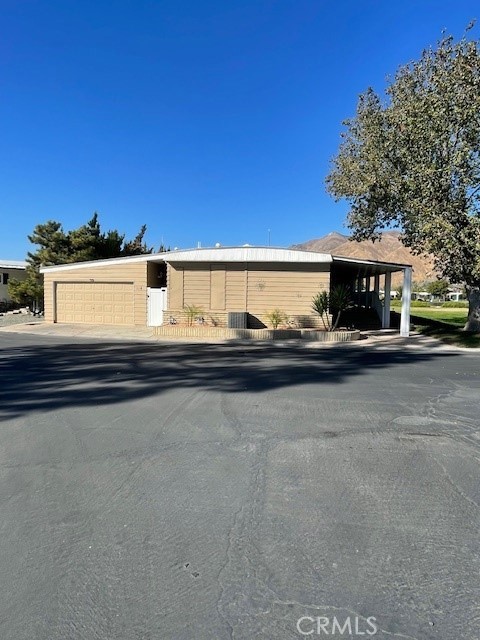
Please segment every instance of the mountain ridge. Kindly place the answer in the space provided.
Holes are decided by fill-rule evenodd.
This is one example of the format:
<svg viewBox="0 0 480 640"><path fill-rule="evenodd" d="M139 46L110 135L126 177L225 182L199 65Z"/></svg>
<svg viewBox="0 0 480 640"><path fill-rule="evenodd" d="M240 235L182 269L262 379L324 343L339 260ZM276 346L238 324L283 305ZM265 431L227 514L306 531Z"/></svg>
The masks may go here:
<svg viewBox="0 0 480 640"><path fill-rule="evenodd" d="M319 238L312 239L299 244L292 245L291 249L322 252L344 257L412 265L413 271L413 280L419 282L437 279L432 258L428 256L418 256L413 254L409 248L402 244L400 231L387 231L382 233L381 239L375 242L368 240L359 242L352 240L350 236L334 231ZM401 280L401 276L396 276L394 280Z"/></svg>

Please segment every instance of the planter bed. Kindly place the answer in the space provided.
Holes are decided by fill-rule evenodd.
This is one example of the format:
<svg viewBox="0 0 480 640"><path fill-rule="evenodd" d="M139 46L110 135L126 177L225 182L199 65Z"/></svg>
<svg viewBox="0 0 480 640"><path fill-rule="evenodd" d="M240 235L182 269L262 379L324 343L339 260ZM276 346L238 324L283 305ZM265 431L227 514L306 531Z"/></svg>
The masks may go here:
<svg viewBox="0 0 480 640"><path fill-rule="evenodd" d="M355 341L360 339L360 330L339 330L330 332L312 329L301 329L301 338L304 340L326 342L346 342Z"/></svg>
<svg viewBox="0 0 480 640"><path fill-rule="evenodd" d="M276 340L303 339L303 340L327 342L345 342L358 340L360 336L359 330L349 331L341 331L329 332L317 330L297 329L232 329L221 327L197 326L163 325L155 328L154 333L157 337L186 338L207 338L230 339Z"/></svg>

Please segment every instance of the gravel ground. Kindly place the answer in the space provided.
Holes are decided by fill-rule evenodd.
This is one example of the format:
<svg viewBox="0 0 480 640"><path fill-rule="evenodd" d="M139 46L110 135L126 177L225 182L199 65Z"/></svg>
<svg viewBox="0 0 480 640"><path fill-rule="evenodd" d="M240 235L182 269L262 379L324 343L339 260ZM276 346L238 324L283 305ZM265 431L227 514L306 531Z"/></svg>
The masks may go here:
<svg viewBox="0 0 480 640"><path fill-rule="evenodd" d="M43 320L43 317L38 317L28 314L7 314L5 315L0 315L0 328L6 326L11 326L11 325L28 323L33 321L37 322Z"/></svg>

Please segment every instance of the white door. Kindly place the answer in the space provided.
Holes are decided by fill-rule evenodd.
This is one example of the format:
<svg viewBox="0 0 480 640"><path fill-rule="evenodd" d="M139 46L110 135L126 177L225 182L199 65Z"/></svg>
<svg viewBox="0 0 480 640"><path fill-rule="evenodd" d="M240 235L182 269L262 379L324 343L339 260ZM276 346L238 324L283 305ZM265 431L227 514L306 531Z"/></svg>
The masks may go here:
<svg viewBox="0 0 480 640"><path fill-rule="evenodd" d="M148 320L147 322L148 326L160 326L163 322L163 313L166 308L167 296L167 288L155 288L147 287L148 311Z"/></svg>

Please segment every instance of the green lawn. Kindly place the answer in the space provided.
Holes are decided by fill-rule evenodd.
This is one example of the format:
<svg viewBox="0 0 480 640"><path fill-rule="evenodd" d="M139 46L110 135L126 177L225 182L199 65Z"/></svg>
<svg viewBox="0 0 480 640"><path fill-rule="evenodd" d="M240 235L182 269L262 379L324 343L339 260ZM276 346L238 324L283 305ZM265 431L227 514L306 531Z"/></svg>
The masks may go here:
<svg viewBox="0 0 480 640"><path fill-rule="evenodd" d="M467 317L468 309L462 308L421 307L411 307L411 321L417 331L425 335L437 338L448 344L467 347L480 348L480 333L472 333L461 331L464 325Z"/></svg>
<svg viewBox="0 0 480 640"><path fill-rule="evenodd" d="M458 326L463 327L466 321L468 309L464 308L453 308L431 307L411 307L411 315L420 318L451 324Z"/></svg>

